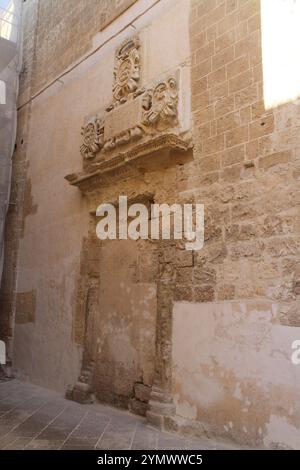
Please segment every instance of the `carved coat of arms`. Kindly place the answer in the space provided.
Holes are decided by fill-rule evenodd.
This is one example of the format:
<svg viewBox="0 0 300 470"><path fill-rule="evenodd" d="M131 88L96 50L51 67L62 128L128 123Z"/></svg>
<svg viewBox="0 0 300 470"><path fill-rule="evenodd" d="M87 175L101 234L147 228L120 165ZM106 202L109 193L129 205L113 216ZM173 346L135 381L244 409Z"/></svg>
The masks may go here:
<svg viewBox="0 0 300 470"><path fill-rule="evenodd" d="M129 96L137 90L140 77L140 52L139 54L140 44L138 38L133 38L126 41L119 49L116 56L116 61L114 71L114 77L115 81L113 87L113 97L115 101L121 103L126 101Z"/></svg>
<svg viewBox="0 0 300 470"><path fill-rule="evenodd" d="M162 131L174 128L178 123L178 84L174 75L164 78L149 88L140 88L140 39L136 36L125 40L116 51L114 72L113 93L113 98L112 102L101 119L97 116L82 128L82 144L80 148L82 156L86 159L92 159L100 152L105 153L114 151L117 147L124 147L145 137L153 136ZM135 116L134 119L129 120L128 113ZM117 130L113 131L116 126Z"/></svg>

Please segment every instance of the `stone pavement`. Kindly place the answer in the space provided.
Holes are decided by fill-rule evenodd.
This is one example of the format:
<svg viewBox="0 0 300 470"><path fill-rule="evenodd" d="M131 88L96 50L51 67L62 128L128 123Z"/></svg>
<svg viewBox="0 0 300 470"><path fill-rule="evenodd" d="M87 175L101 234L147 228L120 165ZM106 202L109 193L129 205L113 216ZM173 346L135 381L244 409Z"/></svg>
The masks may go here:
<svg viewBox="0 0 300 470"><path fill-rule="evenodd" d="M0 449L14 450L21 449L103 449L107 450L118 449L153 449L202 449L225 449L234 448L205 439L197 440L188 439L178 435L160 431L148 425L144 418L100 404L82 405L65 399L58 393L16 380L6 381L0 381Z"/></svg>

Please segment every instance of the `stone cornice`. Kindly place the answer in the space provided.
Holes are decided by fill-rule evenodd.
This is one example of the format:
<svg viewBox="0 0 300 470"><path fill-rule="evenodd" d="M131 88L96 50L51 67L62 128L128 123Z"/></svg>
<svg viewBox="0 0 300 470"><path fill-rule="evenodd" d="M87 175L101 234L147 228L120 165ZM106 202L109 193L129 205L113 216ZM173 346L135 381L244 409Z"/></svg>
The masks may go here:
<svg viewBox="0 0 300 470"><path fill-rule="evenodd" d="M98 184L108 184L118 179L126 178L133 173L139 173L137 162L144 157L152 158L163 151L169 154L173 151L176 152L187 152L191 147L191 143L174 134L166 133L157 136L135 146L124 152L120 152L117 156L105 161L99 162L89 166L85 171L70 174L64 177L70 184L79 188L84 194L95 190ZM130 164L134 162L134 168Z"/></svg>

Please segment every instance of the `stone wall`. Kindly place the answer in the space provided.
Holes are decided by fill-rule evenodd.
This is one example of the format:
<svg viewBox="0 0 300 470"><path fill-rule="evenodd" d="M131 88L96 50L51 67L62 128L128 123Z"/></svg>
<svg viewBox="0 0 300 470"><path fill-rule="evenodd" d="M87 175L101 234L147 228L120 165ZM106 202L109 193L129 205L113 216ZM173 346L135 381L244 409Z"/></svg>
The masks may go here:
<svg viewBox="0 0 300 470"><path fill-rule="evenodd" d="M213 435L257 446L299 447L299 371L290 361L292 340L299 339L299 190L299 106L296 101L265 111L263 97L260 4L257 0L144 0L117 3L125 11L113 20L107 9L111 2L90 2L74 2L38 2L25 2L24 67L21 83L18 138L15 161L11 210L7 223L7 257L1 300L5 310L1 320L11 327L6 335L14 335L14 364L19 377L65 392L68 384L72 387L93 359L94 389L98 399L147 413L150 422L185 432ZM102 151L91 157L92 164L79 152L82 144L81 128L92 116L104 116L113 99L115 57L120 44L137 33L141 41L141 86L146 87L180 68L184 80L179 80L184 103L192 103L193 147L182 156L162 150L147 162L131 163L129 171L121 170L112 177L90 179L78 184L83 193L63 180L67 174L72 185L109 159ZM130 244L124 248L124 271L114 279L110 272L106 283L100 282L107 270L115 270L121 248L113 241L111 260L107 250L95 245L95 211L100 202L116 202L121 193L136 201L145 199L161 203L205 203L205 247L197 252L186 251L181 243L170 240L148 249L148 242L136 247L142 261ZM184 106L185 126L190 127L189 106ZM141 344L139 335L146 335L148 329L153 337ZM156 293L156 320L153 315L154 289ZM115 299L122 282L124 290L119 299ZM128 292L135 292L130 307ZM110 331L117 332L117 338L109 337ZM149 302L143 306L145 294ZM152 389L148 408L150 384Z"/></svg>
<svg viewBox="0 0 300 470"><path fill-rule="evenodd" d="M8 353L8 358L11 359L12 353L12 341L17 300L16 287L18 256L19 241L23 234L26 212L30 212L31 202L31 195L30 181L27 181L26 176L28 165L27 147L31 108L30 104L18 111L17 134L15 149L12 160L12 175L10 201L8 211L6 218L5 232L5 247L4 268L1 285L0 296L0 335L6 341ZM23 19L22 32L22 66L19 83L19 95L18 100L20 104L30 96L31 90L34 56L36 37L37 1L33 0L22 7L22 15Z"/></svg>
<svg viewBox="0 0 300 470"><path fill-rule="evenodd" d="M60 74L83 57L91 49L94 36L112 21L133 4L136 0L89 0L56 0L52 1L38 1L38 22L36 30L36 42L34 72L32 87L33 94L38 92Z"/></svg>
<svg viewBox="0 0 300 470"><path fill-rule="evenodd" d="M14 171L13 180L18 198L11 207L18 212L18 220L11 217L7 222L8 237L15 239L14 252L7 243L6 280L12 275L10 285L3 283L2 296L8 322L15 327L7 332L15 337L13 355L16 374L24 379L65 392L68 385L74 385L80 372L86 325L85 317L88 287L94 276L85 283L85 269L95 265L95 259L86 254L89 244L84 242L90 235L90 217L99 203L117 199L122 192L133 198L156 193L160 187L159 201L165 202L165 193L174 191L177 171L175 167L164 172L165 162L154 165L147 179L141 174L138 181L130 181L127 186L115 183L112 189L100 184L98 194L91 206L87 207L87 201L76 188L71 188L63 177L81 168L81 128L86 117L105 108L111 103L114 78L113 74L116 51L125 39L139 31L142 44L142 85L150 85L180 67L188 71L189 50L188 43L188 11L181 2L156 2L148 0L137 2L102 31L99 24L96 42L86 58L79 57L77 66L51 84L52 76L39 55L39 36L42 27L51 34L50 26L41 19L41 3L26 2L24 28L24 66L21 78L18 138L15 162L21 161ZM120 388L117 383L111 402L122 404L140 394L141 385L148 386L154 366L155 333L150 334L151 344L142 348L139 338L142 323L137 322L128 338L146 366L143 373L138 370L125 396L118 392ZM136 300L148 289L146 279L152 269L150 258L136 280L137 286L125 286L140 292ZM96 378L101 386L107 375L99 366ZM91 46L90 36L82 34L80 38L87 48ZM66 29L71 29L69 16L64 14ZM44 72L45 82L36 80L40 70ZM71 63L72 45L65 48ZM189 85L185 91L185 100L189 104ZM108 344L109 355L115 349ZM156 38L164 38L162 46ZM173 40L179 30L177 42ZM43 90L44 83L51 85ZM65 71L58 68L55 73ZM138 406L133 400L132 407ZM35 28L34 19L39 24ZM112 390L107 390L108 398Z"/></svg>
<svg viewBox="0 0 300 470"><path fill-rule="evenodd" d="M217 1L193 1L190 24L192 59L192 100L194 123L194 161L183 179L183 188L194 192L196 199L205 203L206 234L204 248L194 256L194 266L185 268L186 285L182 286L182 295L174 307L174 390L178 415L200 421L207 431L232 437L240 442L256 445L299 447L299 370L291 363L292 341L299 338L299 142L299 105L297 101L284 104L272 109L265 109L263 95L260 2L237 0ZM186 341L182 336L186 324Z"/></svg>
<svg viewBox="0 0 300 470"><path fill-rule="evenodd" d="M298 288L297 254L299 228L298 183L299 160L297 156L299 120L298 103L290 103L268 110L264 109L260 20L260 1L194 2L191 26L191 41L193 57L192 80L195 155L198 161L195 182L189 179L189 187L200 187L199 197L206 203L206 247L197 256L199 263L207 253L214 259L205 264L211 273L206 282L209 286L212 300L228 300L260 297L282 302L282 322L286 324L288 314L283 307L287 301L291 308L299 296Z"/></svg>

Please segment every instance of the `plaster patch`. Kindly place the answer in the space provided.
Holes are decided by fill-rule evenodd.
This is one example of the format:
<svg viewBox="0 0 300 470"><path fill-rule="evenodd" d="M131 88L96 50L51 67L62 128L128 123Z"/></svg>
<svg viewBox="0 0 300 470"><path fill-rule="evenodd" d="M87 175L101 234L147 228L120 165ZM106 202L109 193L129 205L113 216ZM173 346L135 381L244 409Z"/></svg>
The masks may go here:
<svg viewBox="0 0 300 470"><path fill-rule="evenodd" d="M300 449L300 422L298 428L290 424L285 417L280 416L272 415L268 424L267 425L267 432L264 438L263 442L267 447L273 445L274 443L285 446L291 447L295 449Z"/></svg>

